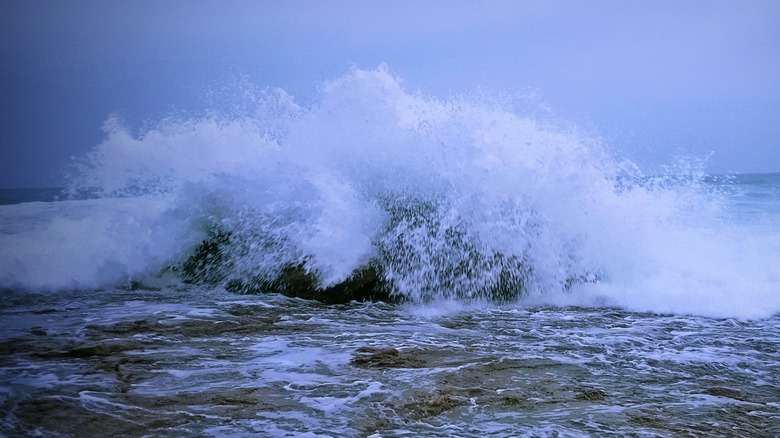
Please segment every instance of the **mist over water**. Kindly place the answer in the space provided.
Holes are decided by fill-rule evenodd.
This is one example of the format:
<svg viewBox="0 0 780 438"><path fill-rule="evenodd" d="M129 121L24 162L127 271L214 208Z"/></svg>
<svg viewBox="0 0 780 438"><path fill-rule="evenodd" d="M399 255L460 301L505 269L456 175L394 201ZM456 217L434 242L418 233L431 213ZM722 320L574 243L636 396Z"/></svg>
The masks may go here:
<svg viewBox="0 0 780 438"><path fill-rule="evenodd" d="M288 266L303 266L324 286L340 283L366 264L377 263L393 294L414 301L508 302L619 306L632 310L750 318L767 317L780 310L780 229L775 212L778 181L713 181L696 160L680 164L661 177L646 176L628 160L615 155L593 134L529 117L498 99L482 97L437 98L403 89L401 81L381 66L375 70L354 70L324 85L316 103L303 106L281 89L263 89L246 82L237 85L229 103L197 115L170 117L133 133L113 116L105 122L105 140L74 164L69 180L69 201L0 206L0 287L40 290L95 289L176 277L168 269L187 260L199 243L222 231L232 236L216 271L230 278L272 278Z"/></svg>

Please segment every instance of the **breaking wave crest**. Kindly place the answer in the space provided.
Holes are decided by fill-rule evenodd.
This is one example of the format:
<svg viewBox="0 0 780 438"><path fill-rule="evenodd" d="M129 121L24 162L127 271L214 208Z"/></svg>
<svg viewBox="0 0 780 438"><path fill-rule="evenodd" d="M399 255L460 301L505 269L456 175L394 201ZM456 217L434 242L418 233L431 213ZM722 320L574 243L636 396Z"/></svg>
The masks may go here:
<svg viewBox="0 0 780 438"><path fill-rule="evenodd" d="M103 287L158 278L165 272L188 282L211 284L242 292L275 291L333 301L357 298L426 301L448 299L505 302L521 299L561 303L618 305L645 310L752 316L780 310L778 295L780 240L777 233L757 235L731 222L724 211L725 185L707 183L703 170L689 168L665 178L645 178L632 163L615 158L596 136L523 116L495 99L459 97L441 99L408 91L383 66L375 70L355 70L323 86L318 102L303 107L282 89L261 89L243 82L235 110L164 120L134 135L114 117L105 123L106 139L73 166L68 191L73 200L57 203L69 211L36 231L24 230L14 235L19 239L72 226L71 237L51 252L80 253L81 263L54 255L45 274L21 253L3 256L2 284L33 288ZM90 209L97 214L72 217L74 209ZM74 237L88 228L91 238Z"/></svg>

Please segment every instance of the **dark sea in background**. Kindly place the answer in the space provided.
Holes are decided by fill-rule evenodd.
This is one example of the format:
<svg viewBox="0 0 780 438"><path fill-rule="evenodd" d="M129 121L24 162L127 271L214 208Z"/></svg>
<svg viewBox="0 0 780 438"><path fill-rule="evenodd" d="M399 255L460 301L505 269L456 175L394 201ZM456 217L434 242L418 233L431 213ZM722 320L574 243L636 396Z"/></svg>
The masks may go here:
<svg viewBox="0 0 780 438"><path fill-rule="evenodd" d="M23 188L19 189L0 189L0 205L7 205L24 203L29 202L53 202L64 198L63 193L64 188Z"/></svg>
<svg viewBox="0 0 780 438"><path fill-rule="evenodd" d="M0 434L7 436L378 436L780 436L780 174L712 176L695 160L683 160L652 176L610 153L597 136L526 117L512 103L484 97L441 100L407 92L382 68L374 71L355 70L325 86L318 104L303 108L284 92L240 83L240 99L228 108L167 119L134 133L112 118L105 123L106 140L72 166L66 189L0 189ZM336 291L352 293L359 300L325 304ZM280 295L306 293L315 300Z"/></svg>

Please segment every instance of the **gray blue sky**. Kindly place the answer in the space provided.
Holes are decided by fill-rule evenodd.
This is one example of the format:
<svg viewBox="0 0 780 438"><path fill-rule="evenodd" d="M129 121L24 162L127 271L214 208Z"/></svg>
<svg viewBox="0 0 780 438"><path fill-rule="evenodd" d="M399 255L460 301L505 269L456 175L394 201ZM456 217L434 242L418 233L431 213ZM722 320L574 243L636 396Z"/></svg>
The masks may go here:
<svg viewBox="0 0 780 438"><path fill-rule="evenodd" d="M680 155L706 156L713 151L708 170L714 173L780 171L780 2L751 0L409 1L49 1L3 0L0 4L0 187L60 186L62 169L73 155L81 155L102 140L101 124L113 112L130 121L155 120L174 109L185 109L209 88L238 72L246 74L254 84L283 87L300 101L313 100L321 83L342 76L351 67L374 68L384 61L407 89L443 97L481 89L509 93L536 92L558 117L596 130L617 153L635 161L648 172Z"/></svg>

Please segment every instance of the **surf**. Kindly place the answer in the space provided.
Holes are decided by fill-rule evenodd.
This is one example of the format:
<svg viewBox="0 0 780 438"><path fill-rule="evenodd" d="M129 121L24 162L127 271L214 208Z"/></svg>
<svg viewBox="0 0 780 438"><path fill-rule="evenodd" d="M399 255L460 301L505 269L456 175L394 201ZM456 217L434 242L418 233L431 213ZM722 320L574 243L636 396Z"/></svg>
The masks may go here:
<svg viewBox="0 0 780 438"><path fill-rule="evenodd" d="M449 300L490 303L537 302L586 305L618 305L629 309L749 317L767 316L780 310L779 234L746 226L725 214L730 194L710 182L705 170L683 166L658 177L647 177L636 165L612 152L597 135L523 114L499 99L461 96L444 99L409 90L384 66L371 70L356 69L322 86L318 100L304 106L283 90L239 83L241 102L225 110L170 117L133 132L114 116L104 124L105 140L75 162L70 170L67 201L0 207L3 225L0 282L6 288L53 290L108 287L159 282L161 278L248 293L279 292L333 303L358 298L422 303ZM32 219L22 226L19 217Z"/></svg>

